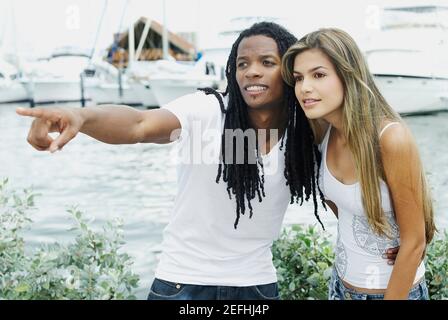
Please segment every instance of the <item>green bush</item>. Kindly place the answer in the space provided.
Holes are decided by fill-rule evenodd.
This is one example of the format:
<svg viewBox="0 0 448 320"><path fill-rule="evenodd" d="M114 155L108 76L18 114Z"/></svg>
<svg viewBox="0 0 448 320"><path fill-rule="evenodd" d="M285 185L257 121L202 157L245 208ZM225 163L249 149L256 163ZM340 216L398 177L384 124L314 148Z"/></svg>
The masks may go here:
<svg viewBox="0 0 448 320"><path fill-rule="evenodd" d="M428 247L426 258L426 274L425 274L427 281L430 298L435 300L448 299L448 232L445 230L443 234L435 238Z"/></svg>
<svg viewBox="0 0 448 320"><path fill-rule="evenodd" d="M282 299L326 299L328 294L328 282L331 276L334 254L332 248L332 244L327 236L321 232L314 226L303 227L300 225L295 225L284 231L282 235L274 244L272 249L274 264L277 269L279 284L280 295Z"/></svg>
<svg viewBox="0 0 448 320"><path fill-rule="evenodd" d="M74 242L68 245L54 244L38 248L29 253L25 250L25 246L21 231L30 225L29 213L34 210L34 194L29 190L25 190L21 196L7 189L7 179L0 181L0 299L136 299L133 290L137 287L139 279L130 269L132 263L128 254L118 253L123 243L122 224L118 219L106 224L101 232L96 232L91 229L80 211L75 208L68 210L76 222L73 230L77 235Z"/></svg>
<svg viewBox="0 0 448 320"><path fill-rule="evenodd" d="M80 211L75 208L68 210L76 222L74 229L77 234L74 242L68 245L55 244L38 248L29 252L25 250L25 245L21 232L31 224L29 213L35 210L34 203L35 194L29 190L24 190L21 196L7 189L7 179L0 181L0 299L135 299L133 292L138 285L139 278L131 270L132 261L128 255L119 252L123 243L122 222L118 220L107 223L102 232L95 232L88 226L89 222L85 219ZM333 245L328 236L315 227L295 225L283 232L281 236L274 244L272 249L274 261L278 274L281 299L326 299L328 285L334 260ZM431 299L448 299L448 234L445 230L444 236L437 237L428 248L426 262L426 276Z"/></svg>
<svg viewBox="0 0 448 320"><path fill-rule="evenodd" d="M273 258L278 274L280 295L282 299L327 299L328 285L334 259L333 245L328 235L322 232L316 227L310 226L306 227L295 225L283 231L281 237L273 244ZM428 247L425 261L426 265L426 277L430 298L435 300L448 299L448 231L436 237Z"/></svg>

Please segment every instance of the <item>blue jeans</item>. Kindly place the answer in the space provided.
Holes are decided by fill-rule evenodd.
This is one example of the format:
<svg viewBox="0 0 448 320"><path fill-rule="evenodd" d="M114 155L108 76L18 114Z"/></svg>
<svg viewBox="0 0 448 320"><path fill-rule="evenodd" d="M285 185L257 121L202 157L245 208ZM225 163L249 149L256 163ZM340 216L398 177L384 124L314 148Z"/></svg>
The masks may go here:
<svg viewBox="0 0 448 320"><path fill-rule="evenodd" d="M338 275L336 269L333 270L332 276L330 280L328 300L384 300L384 294L366 294L360 293L352 289L346 287ZM423 278L414 285L411 289L409 293L408 300L429 300L429 295L424 276Z"/></svg>
<svg viewBox="0 0 448 320"><path fill-rule="evenodd" d="M188 284L176 283L156 278L153 282L147 299L150 300L279 300L279 294L277 282L268 284L243 287L221 286L196 285Z"/></svg>

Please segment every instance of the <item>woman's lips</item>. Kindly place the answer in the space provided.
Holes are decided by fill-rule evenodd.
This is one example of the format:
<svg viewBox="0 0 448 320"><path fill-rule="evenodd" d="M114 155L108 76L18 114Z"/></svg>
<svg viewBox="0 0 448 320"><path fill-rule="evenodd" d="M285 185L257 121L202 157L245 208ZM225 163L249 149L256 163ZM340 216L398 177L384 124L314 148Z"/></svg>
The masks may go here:
<svg viewBox="0 0 448 320"><path fill-rule="evenodd" d="M307 108L311 107L315 105L321 101L320 99L304 99L303 102L303 107Z"/></svg>

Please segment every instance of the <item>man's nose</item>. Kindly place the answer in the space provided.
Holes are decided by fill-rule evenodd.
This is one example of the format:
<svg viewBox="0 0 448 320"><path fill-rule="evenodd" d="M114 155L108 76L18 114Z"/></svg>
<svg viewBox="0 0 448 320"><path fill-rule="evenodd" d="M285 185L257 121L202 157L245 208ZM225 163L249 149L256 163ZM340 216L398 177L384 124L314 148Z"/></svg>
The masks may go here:
<svg viewBox="0 0 448 320"><path fill-rule="evenodd" d="M246 77L251 78L257 77L261 77L263 74L263 73L260 66L257 64L251 64L248 69L246 73Z"/></svg>

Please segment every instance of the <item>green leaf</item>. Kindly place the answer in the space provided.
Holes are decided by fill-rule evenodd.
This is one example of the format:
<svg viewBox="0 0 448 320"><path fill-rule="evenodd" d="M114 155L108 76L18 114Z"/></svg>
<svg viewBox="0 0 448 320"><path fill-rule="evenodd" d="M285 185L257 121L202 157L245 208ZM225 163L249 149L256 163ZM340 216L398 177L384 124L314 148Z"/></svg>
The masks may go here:
<svg viewBox="0 0 448 320"><path fill-rule="evenodd" d="M15 292L18 293L22 293L27 292L30 288L28 284L26 283L20 283L17 287L16 285Z"/></svg>
<svg viewBox="0 0 448 320"><path fill-rule="evenodd" d="M317 262L317 265L320 270L326 270L328 268L328 264L324 262L319 262L321 261Z"/></svg>
<svg viewBox="0 0 448 320"><path fill-rule="evenodd" d="M319 274L315 273L313 274L307 278L307 282L313 286L317 286L319 282L319 278L320 280Z"/></svg>
<svg viewBox="0 0 448 320"><path fill-rule="evenodd" d="M289 289L290 291L294 291L296 287L295 288L295 283L293 282L292 281L289 285Z"/></svg>

